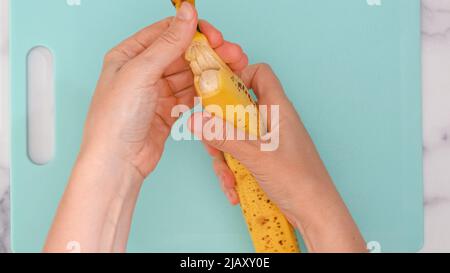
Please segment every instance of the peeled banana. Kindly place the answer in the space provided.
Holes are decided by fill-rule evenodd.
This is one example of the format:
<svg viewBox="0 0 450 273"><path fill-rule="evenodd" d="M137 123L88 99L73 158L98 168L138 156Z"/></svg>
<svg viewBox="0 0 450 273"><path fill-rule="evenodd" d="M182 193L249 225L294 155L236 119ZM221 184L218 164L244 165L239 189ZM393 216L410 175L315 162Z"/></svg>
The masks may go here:
<svg viewBox="0 0 450 273"><path fill-rule="evenodd" d="M247 88L243 82L221 59L211 47L206 37L202 33L197 32L190 47L186 53L186 59L189 63L194 75L194 82L197 93L202 99L202 103L206 110L211 106L218 107L223 110L213 114L222 114L221 118L230 122L237 128L244 130L249 134L255 136L260 136L260 132L265 133L265 125L260 121L257 104L252 98ZM249 230L256 253L299 253L300 251L295 233L293 228L279 209L271 201L263 191L249 170L229 154L224 154L228 165L235 175L237 192L240 199L241 208ZM232 109L239 112L227 113L227 106L242 106ZM184 0L172 0L173 4L178 8ZM185 0L194 5L196 0Z"/></svg>

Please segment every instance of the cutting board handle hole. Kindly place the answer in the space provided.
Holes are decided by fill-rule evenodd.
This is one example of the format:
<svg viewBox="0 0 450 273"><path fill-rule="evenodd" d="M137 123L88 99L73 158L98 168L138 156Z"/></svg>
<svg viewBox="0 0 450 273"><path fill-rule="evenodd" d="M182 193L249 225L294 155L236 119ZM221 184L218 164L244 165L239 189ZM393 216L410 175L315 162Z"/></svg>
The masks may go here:
<svg viewBox="0 0 450 273"><path fill-rule="evenodd" d="M39 165L46 165L54 158L55 142L55 105L54 82L54 59L51 50L43 46L37 46L30 50L27 57L27 124L28 156L33 163Z"/></svg>

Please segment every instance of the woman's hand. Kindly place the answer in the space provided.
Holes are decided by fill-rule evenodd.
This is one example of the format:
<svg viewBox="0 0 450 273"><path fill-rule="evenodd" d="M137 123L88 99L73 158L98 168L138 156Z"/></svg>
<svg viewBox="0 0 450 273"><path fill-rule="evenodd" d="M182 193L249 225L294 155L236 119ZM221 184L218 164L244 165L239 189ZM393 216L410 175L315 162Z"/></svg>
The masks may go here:
<svg viewBox="0 0 450 273"><path fill-rule="evenodd" d="M93 99L86 125L82 153L94 154L106 161L113 159L118 159L132 166L145 178L154 170L162 155L165 144L176 118L171 117L172 108L179 104L193 106L195 93L193 82L193 76L184 57L184 53L191 42L197 27L197 15L194 8L190 4L184 3L176 18L169 18L146 28L113 49L106 55L102 74ZM208 38L218 54L235 70L240 70L246 67L248 63L247 57L239 46L223 40L221 33L208 23L201 20L200 25L201 30Z"/></svg>
<svg viewBox="0 0 450 273"><path fill-rule="evenodd" d="M203 124L214 124L225 127L234 128L232 124L223 124L222 120L205 113L197 113L191 119L191 129L195 134L203 139L209 153L214 159L213 163L216 174L220 179L224 191L232 204L237 204L239 200L235 188L235 178L225 161L222 152L229 153L250 170L262 188L270 198L302 233L310 251L366 251L365 243L358 229L336 189L311 139L295 109L285 94L281 84L269 65L262 64L251 66L242 71L240 75L246 85L253 89L258 98L259 105L268 106L268 122L267 126L275 143L279 143L278 148L273 151L265 152L261 149L262 140L256 141L225 140L217 140L207 141L201 126L196 125L194 121L203 120ZM270 106L279 106L279 118L270 112Z"/></svg>
<svg viewBox="0 0 450 273"><path fill-rule="evenodd" d="M125 252L133 213L143 180L154 170L162 155L164 146L175 119L171 117L172 107L178 104L193 105L195 92L193 85L193 76L183 57L184 53L190 44L197 28L197 15L193 6L185 2L175 18L169 18L148 27L121 43L106 55L103 70L91 106L86 123L81 150L48 237L44 250L48 252ZM220 56L235 70L241 70L247 66L247 57L237 45L224 41L220 32L206 22L200 22L200 28Z"/></svg>

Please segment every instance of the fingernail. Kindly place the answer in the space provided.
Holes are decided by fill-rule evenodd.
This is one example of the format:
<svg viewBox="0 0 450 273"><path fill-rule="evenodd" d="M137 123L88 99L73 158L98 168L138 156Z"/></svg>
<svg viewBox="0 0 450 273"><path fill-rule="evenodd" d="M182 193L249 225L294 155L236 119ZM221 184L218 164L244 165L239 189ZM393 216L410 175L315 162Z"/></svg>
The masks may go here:
<svg viewBox="0 0 450 273"><path fill-rule="evenodd" d="M227 192L227 195L229 199L231 204L233 205L235 204L238 197L237 196L236 192L233 190L231 190Z"/></svg>
<svg viewBox="0 0 450 273"><path fill-rule="evenodd" d="M224 176L223 178L223 176L219 176L219 179L221 187L224 192L228 192L225 186Z"/></svg>
<svg viewBox="0 0 450 273"><path fill-rule="evenodd" d="M227 198L230 202L231 203L233 203L233 196L232 192L228 191L225 193Z"/></svg>
<svg viewBox="0 0 450 273"><path fill-rule="evenodd" d="M230 186L229 178L227 174L226 176L225 172L223 175L222 173L222 178L223 184L226 189L234 189L234 187Z"/></svg>
<svg viewBox="0 0 450 273"><path fill-rule="evenodd" d="M181 6L178 10L176 16L179 19L185 21L191 21L194 16L194 11L191 5L187 2L183 2Z"/></svg>
<svg viewBox="0 0 450 273"><path fill-rule="evenodd" d="M227 184L227 176L225 174L221 174L220 179L221 182L223 187L224 187L225 190L228 190L227 187L228 189Z"/></svg>

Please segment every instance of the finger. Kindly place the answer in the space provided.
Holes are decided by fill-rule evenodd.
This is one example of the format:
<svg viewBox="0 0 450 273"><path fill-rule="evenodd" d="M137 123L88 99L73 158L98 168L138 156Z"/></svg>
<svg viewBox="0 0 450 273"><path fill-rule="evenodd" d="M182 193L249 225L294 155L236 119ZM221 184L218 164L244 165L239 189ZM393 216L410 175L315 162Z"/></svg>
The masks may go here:
<svg viewBox="0 0 450 273"><path fill-rule="evenodd" d="M221 189L225 195L228 200L229 200L230 204L234 206L238 204L239 204L239 198L237 193L235 189L226 189L223 183L221 181L220 184Z"/></svg>
<svg viewBox="0 0 450 273"><path fill-rule="evenodd" d="M175 74L189 70L190 70L190 67L188 63L185 59L184 56L181 56L181 57L177 59L168 67L164 73L164 76L167 77L172 75Z"/></svg>
<svg viewBox="0 0 450 273"><path fill-rule="evenodd" d="M223 157L223 153L215 148L205 143L204 144L205 148L209 155L213 158L219 157Z"/></svg>
<svg viewBox="0 0 450 273"><path fill-rule="evenodd" d="M170 87L174 94L189 87L193 85L194 77L191 71L190 70L186 70L183 72L179 72L181 73L174 74L168 77L166 77L166 79Z"/></svg>
<svg viewBox="0 0 450 273"><path fill-rule="evenodd" d="M236 72L240 72L244 70L248 65L249 61L248 56L244 53L243 57L238 62L230 64L229 65L232 70Z"/></svg>
<svg viewBox="0 0 450 273"><path fill-rule="evenodd" d="M194 99L196 95L196 91L194 86L193 85L189 87L180 91L176 92L174 95L177 99L177 103L181 105L185 105L190 108L193 108L194 106L195 101Z"/></svg>
<svg viewBox="0 0 450 273"><path fill-rule="evenodd" d="M211 24L208 21L204 20L200 20L199 23L199 27L201 32L207 37L210 44L213 49L217 48L224 44L224 41L223 34Z"/></svg>
<svg viewBox="0 0 450 273"><path fill-rule="evenodd" d="M245 140L235 140L229 136L235 137L237 130L231 123L223 121L220 117L214 117L210 114L206 112L202 113L194 113L190 118L188 124L190 131L208 145L223 152L233 155L238 160L242 162L252 160L252 159L256 160L258 156L258 150L260 146L259 140L250 140L249 136L245 136ZM240 132L242 134L246 133Z"/></svg>
<svg viewBox="0 0 450 273"><path fill-rule="evenodd" d="M201 32L206 35L211 46L225 62L229 64L232 69L236 71L240 71L244 69L248 64L248 59L247 55L243 52L241 47L235 44L225 41L222 33L211 24L204 20L200 20L199 25Z"/></svg>
<svg viewBox="0 0 450 273"><path fill-rule="evenodd" d="M196 31L197 23L197 13L193 6L187 2L183 2L182 6L177 12L176 16L171 23L168 29L161 34L150 47L133 60L135 60L135 62L129 66L135 65L134 69L141 69L147 72L146 76L149 84L153 84L160 79L169 66L182 56L190 44Z"/></svg>
<svg viewBox="0 0 450 273"><path fill-rule="evenodd" d="M112 49L112 52L116 52L121 54L129 60L137 56L149 47L169 26L171 21L172 21L173 17L169 17L151 25L141 30L135 34L123 41L118 45Z"/></svg>
<svg viewBox="0 0 450 273"><path fill-rule="evenodd" d="M158 97L156 105L156 109L155 112L168 127L171 127L177 119L176 117L172 117L172 108L176 103L176 97L175 99L167 81L158 81L156 85L155 84L155 89L158 90Z"/></svg>
<svg viewBox="0 0 450 273"><path fill-rule="evenodd" d="M224 44L219 47L215 49L216 53L220 56L223 61L229 64L236 63L240 61L245 55L241 47L238 45L234 43L229 42L225 42Z"/></svg>
<svg viewBox="0 0 450 273"><path fill-rule="evenodd" d="M207 144L204 144L205 148L210 156L213 157L213 168L217 176L221 180L223 192L234 191L230 194L235 198L229 198L232 204L238 204L239 200L235 191L236 182L235 177L232 171L228 166L225 159L224 155L222 152Z"/></svg>
<svg viewBox="0 0 450 273"><path fill-rule="evenodd" d="M245 68L248 63L248 57L244 54L241 55L242 58L239 58L240 54L239 51L243 51L239 47L228 42L224 41L223 37L221 32L208 22L204 20L199 20L199 26L202 32L208 39L210 44L213 48L217 48L223 46L219 53L221 58L227 59L236 60L232 65L239 71ZM189 69L189 65L183 56L175 61L165 72L164 76L169 76ZM229 57L227 56L231 53L233 55L237 55L238 57L233 56ZM235 63L241 63L239 64L233 64Z"/></svg>
<svg viewBox="0 0 450 273"><path fill-rule="evenodd" d="M171 116L171 112L174 104L179 105L184 105L191 109L194 107L194 102L195 102L194 98L196 94L195 87L191 85L184 89L174 92L170 86L167 80L165 81L159 81L155 86L158 91L158 97L159 99L158 104L158 108L162 108L168 116Z"/></svg>
<svg viewBox="0 0 450 273"><path fill-rule="evenodd" d="M269 65L265 64L258 64L249 66L243 70L240 74L241 79L243 80L245 85L250 89L252 89L258 98L258 103L261 105L265 105L269 106L274 105L285 105L288 101L287 97L279 80Z"/></svg>
<svg viewBox="0 0 450 273"><path fill-rule="evenodd" d="M213 167L217 177L219 178L221 184L221 188L232 205L235 205L239 203L239 198L235 188L236 186L234 175L226 163L224 158L223 157L221 158L215 158L213 162Z"/></svg>
<svg viewBox="0 0 450 273"><path fill-rule="evenodd" d="M240 201L237 193L236 190L232 189L233 190L225 190L225 194L228 199L230 203L230 204L234 206L239 204Z"/></svg>
<svg viewBox="0 0 450 273"><path fill-rule="evenodd" d="M234 189L236 185L235 180L233 173L229 168L224 158L217 157L213 159L213 167L217 176L220 178L223 183L226 190Z"/></svg>

